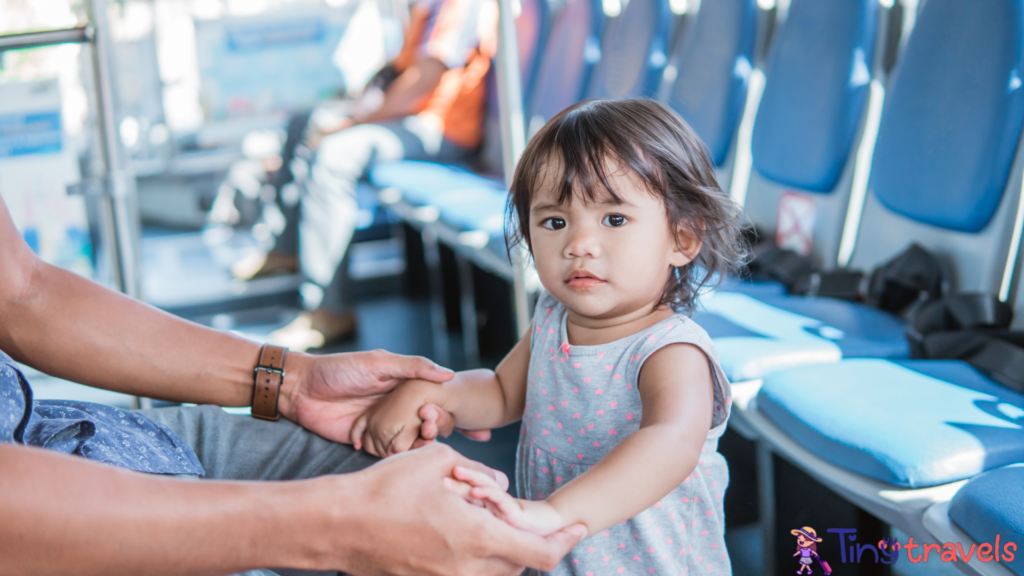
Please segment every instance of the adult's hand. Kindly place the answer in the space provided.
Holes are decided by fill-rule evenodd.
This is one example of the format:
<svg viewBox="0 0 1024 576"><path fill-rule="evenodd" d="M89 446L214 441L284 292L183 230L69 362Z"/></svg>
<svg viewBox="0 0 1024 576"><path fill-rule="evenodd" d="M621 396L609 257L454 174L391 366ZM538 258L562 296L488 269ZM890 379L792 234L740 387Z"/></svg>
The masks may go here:
<svg viewBox="0 0 1024 576"><path fill-rule="evenodd" d="M544 537L520 531L499 520L485 509L471 504L444 485L443 478L451 478L454 466L463 466L493 474L487 467L463 457L446 445L432 444L421 449L398 454L358 473L313 480L328 492L316 496L322 506L334 506L338 510L328 511L339 520L344 540L338 541L345 559L344 570L362 576L392 575L497 576L520 574L524 566L550 571L587 532L581 523Z"/></svg>
<svg viewBox="0 0 1024 576"><path fill-rule="evenodd" d="M419 448L436 440L439 435L445 438L449 437L454 429L471 439L480 442L491 440L491 430L464 430L455 427L455 421L449 412L433 404L426 404L419 409L419 416L422 421L419 439L413 444L413 448Z"/></svg>
<svg viewBox="0 0 1024 576"><path fill-rule="evenodd" d="M316 356L289 352L286 368L286 381L281 390L279 410L283 416L325 438L338 442L351 443L350 430L356 418L404 379L415 378L443 382L450 380L455 373L421 357L396 355L382 350Z"/></svg>

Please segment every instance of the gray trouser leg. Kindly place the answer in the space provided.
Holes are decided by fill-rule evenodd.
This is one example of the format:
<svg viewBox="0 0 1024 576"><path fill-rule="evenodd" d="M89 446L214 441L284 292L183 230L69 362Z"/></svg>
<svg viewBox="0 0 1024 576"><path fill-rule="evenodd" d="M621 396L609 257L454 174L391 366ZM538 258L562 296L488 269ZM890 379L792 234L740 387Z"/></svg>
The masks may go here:
<svg viewBox="0 0 1024 576"><path fill-rule="evenodd" d="M291 480L358 471L375 463L378 459L363 452L354 450L351 446L328 441L287 420L273 422L260 420L247 416L230 415L215 406L161 408L141 411L146 416L169 427L191 446L206 471L205 479L228 480ZM244 576L335 574L285 569L247 572Z"/></svg>
<svg viewBox="0 0 1024 576"><path fill-rule="evenodd" d="M448 142L439 128L417 116L377 124L357 125L326 137L322 141L312 166L306 192L302 199L299 233L299 250L303 274L325 290L322 305L333 312L343 312L350 308L347 271L341 264L355 229L357 214L355 188L359 179L365 177L373 163L401 160L424 160L450 162L465 159L471 151Z"/></svg>

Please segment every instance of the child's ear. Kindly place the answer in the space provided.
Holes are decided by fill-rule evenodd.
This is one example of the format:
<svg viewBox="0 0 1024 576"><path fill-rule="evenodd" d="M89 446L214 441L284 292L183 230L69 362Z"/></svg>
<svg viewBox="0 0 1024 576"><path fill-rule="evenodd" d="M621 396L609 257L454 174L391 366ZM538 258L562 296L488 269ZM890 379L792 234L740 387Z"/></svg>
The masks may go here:
<svg viewBox="0 0 1024 576"><path fill-rule="evenodd" d="M681 226L676 231L676 240L670 258L670 263L675 267L681 267L691 262L698 254L702 246L700 238L695 234Z"/></svg>

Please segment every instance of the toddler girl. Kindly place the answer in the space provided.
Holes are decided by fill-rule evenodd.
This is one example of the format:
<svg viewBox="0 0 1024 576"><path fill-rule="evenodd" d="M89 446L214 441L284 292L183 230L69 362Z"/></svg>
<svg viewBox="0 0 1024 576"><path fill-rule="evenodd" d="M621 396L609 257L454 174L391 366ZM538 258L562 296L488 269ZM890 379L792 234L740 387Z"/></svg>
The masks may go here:
<svg viewBox="0 0 1024 576"><path fill-rule="evenodd" d="M519 499L511 498L488 476L458 468L452 485L514 526L544 535L581 521L590 533L552 574L731 574L724 538L723 497L729 480L726 462L716 449L730 412L730 389L708 335L686 315L699 291L709 280L732 269L743 258L736 207L718 187L705 148L689 127L668 109L651 100L595 100L577 104L552 119L530 142L516 170L509 205L509 224L530 249L545 291L538 300L530 330L495 370L466 370L445 384L409 380L369 411L353 428L353 442L380 456L407 450L419 435L418 408L429 402L449 411L462 429L493 428L523 419L516 468Z"/></svg>

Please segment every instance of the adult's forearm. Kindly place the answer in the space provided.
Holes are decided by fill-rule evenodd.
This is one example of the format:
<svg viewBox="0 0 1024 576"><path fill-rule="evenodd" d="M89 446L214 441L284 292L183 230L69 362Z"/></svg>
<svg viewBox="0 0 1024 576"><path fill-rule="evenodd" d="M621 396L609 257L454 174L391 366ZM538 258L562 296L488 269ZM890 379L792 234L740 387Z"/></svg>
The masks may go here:
<svg viewBox="0 0 1024 576"><path fill-rule="evenodd" d="M381 122L402 117L420 112L428 98L434 91L447 68L444 63L434 57L424 57L417 61L397 77L385 93L385 99L378 108L363 118L355 118L356 122L363 123Z"/></svg>
<svg viewBox="0 0 1024 576"><path fill-rule="evenodd" d="M175 401L218 404L224 406L243 406L251 401L252 375L259 351L259 344L183 320L110 290L64 270L36 261L24 291L7 297L0 305L0 348L19 361L55 376L105 389ZM304 359L289 359L288 369L295 371L303 369Z"/></svg>
<svg viewBox="0 0 1024 576"><path fill-rule="evenodd" d="M311 530L324 527L314 507L304 506L303 483L241 483L188 481L125 471L38 449L0 444L0 555L3 574L103 574L199 575L232 573L268 566L312 567L321 554Z"/></svg>

